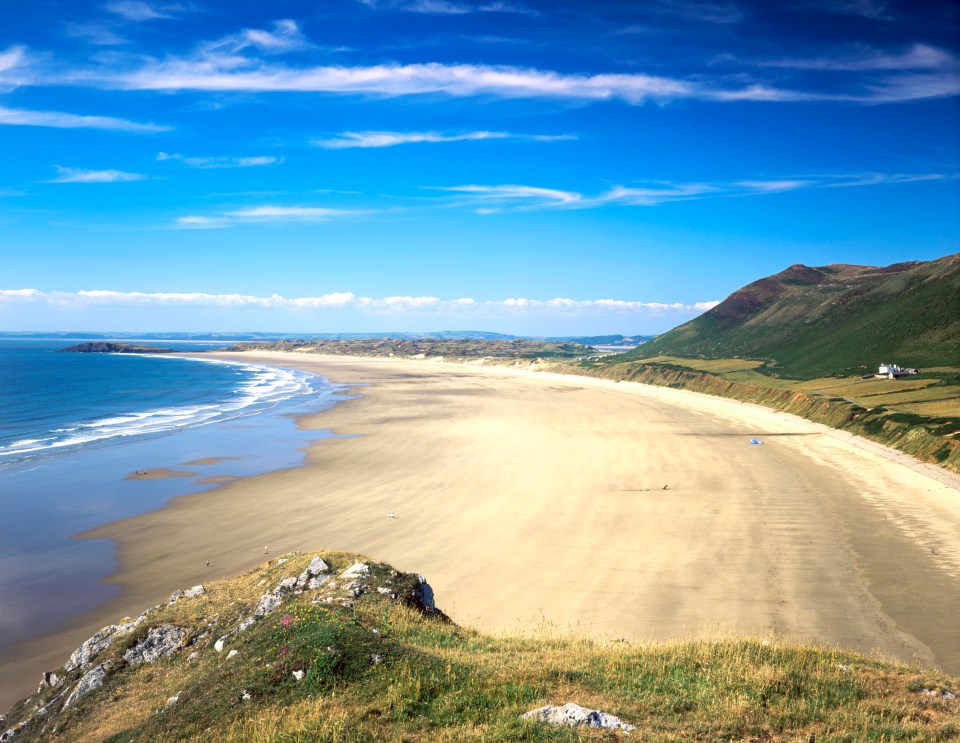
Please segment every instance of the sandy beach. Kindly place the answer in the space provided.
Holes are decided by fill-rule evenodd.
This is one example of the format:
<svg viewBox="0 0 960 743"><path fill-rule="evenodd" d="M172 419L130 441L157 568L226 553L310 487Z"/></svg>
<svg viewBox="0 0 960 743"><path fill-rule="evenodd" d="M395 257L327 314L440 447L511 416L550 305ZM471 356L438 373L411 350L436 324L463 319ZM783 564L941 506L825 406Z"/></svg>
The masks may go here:
<svg viewBox="0 0 960 743"><path fill-rule="evenodd" d="M437 604L459 623L491 631L530 632L542 628L634 642L679 638L757 635L817 642L960 672L960 485L957 478L780 412L688 392L582 378L468 365L271 353L210 354L313 371L354 388L355 397L300 423L342 435L311 445L305 466L231 481L211 492L181 497L159 511L106 525L83 536L116 540L119 569L108 580L122 588L119 597L56 634L21 646L0 669L0 708L35 687L42 671L60 665L71 650L100 626L161 601L177 588L234 575L271 557L295 550L337 549L361 552L424 575L436 591Z"/></svg>

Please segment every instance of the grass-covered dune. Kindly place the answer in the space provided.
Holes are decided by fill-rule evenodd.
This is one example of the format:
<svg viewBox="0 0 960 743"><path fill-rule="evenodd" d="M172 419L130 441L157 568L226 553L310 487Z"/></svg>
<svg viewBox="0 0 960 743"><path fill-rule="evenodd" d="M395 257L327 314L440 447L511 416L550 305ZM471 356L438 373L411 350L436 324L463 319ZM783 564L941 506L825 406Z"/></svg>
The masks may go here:
<svg viewBox="0 0 960 743"><path fill-rule="evenodd" d="M642 645L564 638L546 630L537 636L490 636L456 625L432 607L431 593L418 577L352 554L322 552L277 558L240 577L206 585L98 635L71 657L76 668L49 673L36 694L16 705L7 715L8 738L19 741L378 741L476 741L672 740L923 741L956 740L960 733L960 679L845 652L758 639ZM636 726L632 733L550 726L521 717L532 708L569 702L600 709Z"/></svg>

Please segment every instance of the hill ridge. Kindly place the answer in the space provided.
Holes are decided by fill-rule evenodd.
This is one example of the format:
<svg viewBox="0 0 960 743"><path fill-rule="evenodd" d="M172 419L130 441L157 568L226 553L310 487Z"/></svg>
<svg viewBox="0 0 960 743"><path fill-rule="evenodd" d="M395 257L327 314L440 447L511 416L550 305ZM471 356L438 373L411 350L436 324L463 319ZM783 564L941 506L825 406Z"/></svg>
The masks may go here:
<svg viewBox="0 0 960 743"><path fill-rule="evenodd" d="M767 372L798 378L810 378L831 374L862 373L886 361L917 367L960 366L960 252L930 261L908 261L886 266L860 266L841 264L812 267L796 263L775 274L758 279L738 289L713 309L620 357L624 361L664 355L698 358L751 358L768 361Z"/></svg>

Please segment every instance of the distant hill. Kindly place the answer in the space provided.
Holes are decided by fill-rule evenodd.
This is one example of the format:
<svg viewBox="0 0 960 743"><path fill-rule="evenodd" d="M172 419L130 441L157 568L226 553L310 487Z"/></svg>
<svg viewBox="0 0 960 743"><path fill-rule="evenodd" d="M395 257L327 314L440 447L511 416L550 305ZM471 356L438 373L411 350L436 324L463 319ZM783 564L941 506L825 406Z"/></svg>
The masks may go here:
<svg viewBox="0 0 960 743"><path fill-rule="evenodd" d="M587 356L592 352L591 348L577 343L522 339L505 340L468 338L385 338L381 337L319 340L287 340L276 342L242 342L225 349L232 352L259 351L272 351L310 353L342 356L422 359L427 358L468 359L489 358L510 359L565 358L569 359Z"/></svg>
<svg viewBox="0 0 960 743"><path fill-rule="evenodd" d="M524 338L557 342L573 342L585 345L613 345L634 346L653 337L640 335L568 336L559 337L523 336L484 331L470 330L455 331L446 330L429 332L407 332L403 331L339 333L237 332L101 332L79 331L0 331L0 340L42 339L47 340L67 339L74 340L154 340L220 342L227 343L246 341L267 342L289 340L309 341L314 340L362 340L386 338L408 340L434 339L499 340L509 341Z"/></svg>
<svg viewBox="0 0 960 743"><path fill-rule="evenodd" d="M715 308L622 356L618 360L638 360L663 355L703 358L748 358L768 360L766 371L788 377L807 378L875 369L881 361L914 367L960 366L960 252L933 261L900 263L885 267L842 265L811 267L799 264L737 290Z"/></svg>
<svg viewBox="0 0 960 743"><path fill-rule="evenodd" d="M633 347L646 342L656 337L651 335L643 335L625 336L617 334L618 335L588 336L579 336L549 337L544 340L561 342L565 341L579 343L586 346L618 346Z"/></svg>
<svg viewBox="0 0 960 743"><path fill-rule="evenodd" d="M152 354L172 353L170 349L138 344L122 343L102 341L88 342L61 349L60 352L73 353Z"/></svg>

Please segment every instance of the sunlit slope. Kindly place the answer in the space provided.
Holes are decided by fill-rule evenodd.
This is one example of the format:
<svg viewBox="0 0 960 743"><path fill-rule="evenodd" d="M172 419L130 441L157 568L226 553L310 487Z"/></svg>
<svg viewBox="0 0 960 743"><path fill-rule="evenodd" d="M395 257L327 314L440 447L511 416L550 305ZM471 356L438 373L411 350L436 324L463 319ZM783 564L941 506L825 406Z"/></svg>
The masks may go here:
<svg viewBox="0 0 960 743"><path fill-rule="evenodd" d="M793 377L808 378L873 370L881 361L920 368L960 365L960 252L934 261L901 263L885 267L838 265L810 267L799 264L737 290L715 308L624 355L617 360L645 359L660 355L711 358L743 357L768 360L766 371Z"/></svg>

